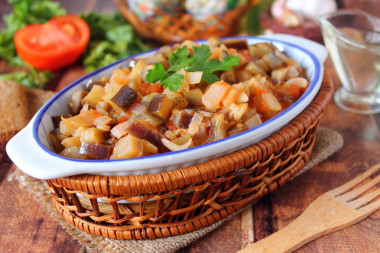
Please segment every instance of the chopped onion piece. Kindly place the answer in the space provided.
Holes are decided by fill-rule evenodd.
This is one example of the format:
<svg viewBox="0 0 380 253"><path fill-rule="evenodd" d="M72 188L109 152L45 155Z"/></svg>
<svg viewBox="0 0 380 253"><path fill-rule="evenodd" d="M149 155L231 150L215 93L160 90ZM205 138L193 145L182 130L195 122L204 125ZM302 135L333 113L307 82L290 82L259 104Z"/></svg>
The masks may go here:
<svg viewBox="0 0 380 253"><path fill-rule="evenodd" d="M111 134L117 138L120 139L123 135L127 133L127 129L131 123L132 122L126 121L117 125L111 129Z"/></svg>
<svg viewBox="0 0 380 253"><path fill-rule="evenodd" d="M281 105L278 101L277 99L273 94L269 93L264 93L266 94L262 94L262 98L263 100L266 104L270 110L276 112L281 110Z"/></svg>
<svg viewBox="0 0 380 253"><path fill-rule="evenodd" d="M192 144L192 140L191 138L185 143L181 145L178 145L171 141L165 138L162 138L161 140L162 142L169 150L174 151L183 150L189 148Z"/></svg>
<svg viewBox="0 0 380 253"><path fill-rule="evenodd" d="M255 115L249 119L244 123L248 128L249 129L250 129L256 126L261 124L262 122L260 118L260 116L261 115L257 114Z"/></svg>
<svg viewBox="0 0 380 253"><path fill-rule="evenodd" d="M203 115L199 113L195 113L189 125L188 132L192 135L193 135L199 132L199 129L203 119Z"/></svg>
<svg viewBox="0 0 380 253"><path fill-rule="evenodd" d="M302 88L306 88L308 84L308 82L305 78L297 77L295 78L290 79L284 83L286 84L284 85L296 85Z"/></svg>
<svg viewBox="0 0 380 253"><path fill-rule="evenodd" d="M188 76L187 76L189 84L198 84L201 80L203 73L202 71L198 71L196 72L187 72Z"/></svg>
<svg viewBox="0 0 380 253"><path fill-rule="evenodd" d="M244 92L241 92L237 100L237 103L242 103L247 102L249 101L249 97L247 96L246 92L242 91Z"/></svg>

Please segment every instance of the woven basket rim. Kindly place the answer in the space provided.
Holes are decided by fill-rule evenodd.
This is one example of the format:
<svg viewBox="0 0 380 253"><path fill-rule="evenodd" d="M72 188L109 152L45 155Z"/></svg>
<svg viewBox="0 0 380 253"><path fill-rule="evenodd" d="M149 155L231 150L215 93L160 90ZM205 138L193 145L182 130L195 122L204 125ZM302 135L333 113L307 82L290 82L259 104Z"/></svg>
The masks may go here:
<svg viewBox="0 0 380 253"><path fill-rule="evenodd" d="M154 186L163 182L176 182L169 185L165 183L165 189L158 189L161 191L170 191L182 186L204 182L213 178L224 175L237 169L248 165L255 161L261 161L269 157L294 141L317 123L323 112L331 100L334 91L331 76L325 71L321 87L316 96L303 112L302 112L281 129L275 132L268 137L252 145L234 152L210 160L206 162L174 170L150 174L119 176L94 175L84 174L47 180L51 183L72 189L95 194L145 194L151 192ZM212 170L212 166L217 166L221 161L230 163L229 170L218 171ZM250 159L246 160L242 154L250 153ZM113 189L109 186L116 186L117 190ZM142 184L136 184L136 182L142 182ZM107 190L103 187L107 184ZM122 189L117 187L123 185Z"/></svg>
<svg viewBox="0 0 380 253"><path fill-rule="evenodd" d="M160 19L149 17L145 20L142 20L130 9L126 0L114 0L124 18L133 26L138 34L143 37L153 39L165 43L174 43L186 40L206 39L212 36L223 37L237 33L240 19L249 9L257 4L261 0L247 0L245 4L241 4L230 10L221 13L209 15L204 21L193 19L191 14L187 13L180 13L178 17L162 12L158 12ZM224 29L219 29L221 24Z"/></svg>

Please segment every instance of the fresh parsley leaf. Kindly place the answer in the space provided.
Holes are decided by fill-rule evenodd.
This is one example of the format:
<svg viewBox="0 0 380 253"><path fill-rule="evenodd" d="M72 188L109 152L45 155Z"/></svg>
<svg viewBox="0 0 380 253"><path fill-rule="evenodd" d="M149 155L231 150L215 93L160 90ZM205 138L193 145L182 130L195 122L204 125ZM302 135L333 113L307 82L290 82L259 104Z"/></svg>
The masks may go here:
<svg viewBox="0 0 380 253"><path fill-rule="evenodd" d="M189 56L189 50L187 46L183 46L170 54L169 57L170 68L166 71L162 64L156 63L154 64L154 68L149 70L145 80L149 83L155 83L159 81L159 85L161 85L165 88L168 88L172 91L177 91L182 82L184 76L176 73L180 70L183 69L188 72L203 71L202 78L206 83L213 83L219 81L219 78L212 72L231 70L233 66L239 65L240 57L234 56L226 56L222 61L212 58L213 59L208 59L211 55L210 49L207 45L203 44L199 47L193 47L193 55Z"/></svg>
<svg viewBox="0 0 380 253"><path fill-rule="evenodd" d="M175 52L171 53L169 56L169 63L171 64L171 68L173 71L177 71L182 68L185 67L189 60L187 57L189 55L189 51L187 46L180 48Z"/></svg>
<svg viewBox="0 0 380 253"><path fill-rule="evenodd" d="M167 73L162 64L156 63L154 63L154 67L153 69L149 69L147 74L146 77L146 81L149 83L156 83L157 81L162 80L167 76Z"/></svg>
<svg viewBox="0 0 380 253"><path fill-rule="evenodd" d="M0 80L12 80L21 84L28 88L35 88L40 87L44 84L48 82L52 77L52 73L48 71L36 71L35 69L31 69L28 71L18 71L9 73L1 74L0 75Z"/></svg>
<svg viewBox="0 0 380 253"><path fill-rule="evenodd" d="M172 91L176 92L181 84L182 83L181 79L184 79L184 77L183 75L174 73L174 74L169 75L165 77L165 78L161 80L160 84L162 84L164 88L168 88Z"/></svg>
<svg viewBox="0 0 380 253"><path fill-rule="evenodd" d="M86 14L82 12L81 16L89 25L91 32L90 41L83 57L83 62L86 72L91 72L104 66L121 59L147 50L150 48L143 43L139 37L135 34L131 25L127 23L123 16L119 13L113 13L109 15L101 14L94 12Z"/></svg>

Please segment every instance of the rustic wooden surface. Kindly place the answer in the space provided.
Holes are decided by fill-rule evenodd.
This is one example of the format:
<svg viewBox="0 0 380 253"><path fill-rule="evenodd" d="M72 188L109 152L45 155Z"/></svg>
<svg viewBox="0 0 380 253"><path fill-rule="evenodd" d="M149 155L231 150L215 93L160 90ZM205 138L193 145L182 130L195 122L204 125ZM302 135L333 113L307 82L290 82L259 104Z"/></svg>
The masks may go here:
<svg viewBox="0 0 380 253"><path fill-rule="evenodd" d="M297 217L319 195L347 181L367 169L372 165L380 162L380 114L367 116L343 112L332 101L322 119L322 125L335 130L342 134L345 142L343 149L325 161L316 166L309 171L290 182L273 194L264 198L246 211L198 241L185 248L180 252L235 252L250 243L261 239L280 229ZM0 164L0 252L83 252L81 245L65 232L28 194L19 189L16 183L7 181L8 176L12 171L10 164ZM380 211L377 211L362 222L314 241L301 248L296 252L380 252ZM111 1L93 0L85 1L61 1L63 6L71 13L94 10L108 13L116 8ZM81 66L77 65L55 74L56 89L60 89L84 74ZM359 8L376 15L380 15L380 6L377 0L341 0L342 6ZM325 66L331 70L336 88L340 87L340 83L329 59ZM7 14L11 9L5 0L0 0L0 15ZM9 71L9 67L0 62L0 74ZM4 25L1 20L0 29Z"/></svg>

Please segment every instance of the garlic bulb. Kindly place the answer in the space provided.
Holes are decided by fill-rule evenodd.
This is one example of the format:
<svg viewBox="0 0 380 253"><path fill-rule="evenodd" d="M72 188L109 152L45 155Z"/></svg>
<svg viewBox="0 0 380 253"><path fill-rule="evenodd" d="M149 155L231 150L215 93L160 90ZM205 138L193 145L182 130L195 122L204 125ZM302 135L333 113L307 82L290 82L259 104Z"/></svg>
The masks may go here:
<svg viewBox="0 0 380 253"><path fill-rule="evenodd" d="M336 11L337 7L335 0L286 0L285 7L285 8L298 13L302 14L307 17L314 18L319 16L325 14L335 11Z"/></svg>
<svg viewBox="0 0 380 253"><path fill-rule="evenodd" d="M337 7L335 0L276 0L271 7L271 13L272 17L278 20L283 20L289 15L295 15L300 14L306 17L313 18L331 12L336 11Z"/></svg>

